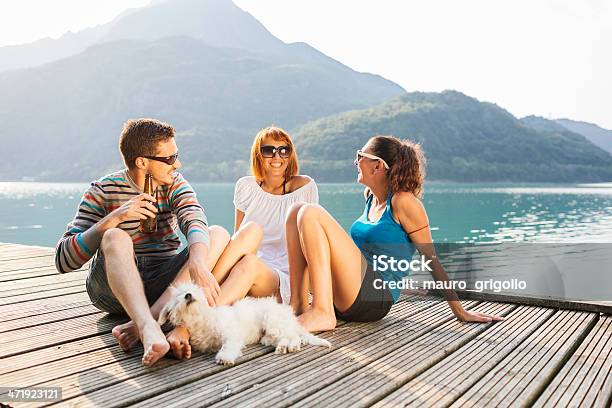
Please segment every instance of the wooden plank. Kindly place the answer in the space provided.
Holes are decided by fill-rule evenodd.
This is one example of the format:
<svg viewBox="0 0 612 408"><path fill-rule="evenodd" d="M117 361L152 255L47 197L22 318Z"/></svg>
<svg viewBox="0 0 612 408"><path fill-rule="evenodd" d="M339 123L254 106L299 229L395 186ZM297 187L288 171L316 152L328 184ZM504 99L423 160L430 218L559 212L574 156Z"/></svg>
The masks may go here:
<svg viewBox="0 0 612 408"><path fill-rule="evenodd" d="M9 304L14 305L22 302L26 302L34 300L42 300L49 301L46 299L54 298L65 295L80 293L84 293L86 290L84 285L79 285L77 286L57 289L40 292L26 294L4 298L0 298L0 306Z"/></svg>
<svg viewBox="0 0 612 408"><path fill-rule="evenodd" d="M135 369L142 369L140 359L142 352L142 346L138 347L127 354L119 349L114 338L109 334L103 334L96 337L65 343L57 347L51 347L6 358L0 360L0 374L14 373L9 376L5 375L0 378L0 383L9 383L15 386L29 386L69 375L92 368L125 360L134 360L128 364L134 365ZM121 366L125 368L126 363ZM195 353L194 357L199 354Z"/></svg>
<svg viewBox="0 0 612 408"><path fill-rule="evenodd" d="M13 330L24 329L69 319L100 313L101 311L92 305L89 304L72 307L65 307L58 311L22 318L15 319L7 321L0 322L0 333L8 332Z"/></svg>
<svg viewBox="0 0 612 408"><path fill-rule="evenodd" d="M94 392L94 396L87 394L82 398L78 398L74 401L67 401L72 405L84 403L83 401L96 400L98 404L105 405L110 404L116 400L116 395L121 395L122 392L126 392L126 396L121 396L122 400L134 398L129 392L130 388L134 383L139 384L140 389L138 394L142 395L148 393L153 396L159 388L160 384L151 384L151 389L147 388L141 388L140 384L152 382L161 382L162 386L167 386L169 380L172 385L176 381L181 381L192 380L184 377L192 375L200 378L205 375L222 370L222 368L216 365L212 353L208 355L197 357L199 362L193 367L194 357L191 361L183 363L185 367L178 370L168 368L162 378L161 373L157 373L150 379L140 377L134 380L127 380L131 385L126 388L126 384L122 383L112 387L108 390L105 389L100 391L100 395ZM116 374L117 366L105 367L105 375L113 379L118 375L123 376L134 370L137 373L142 373L143 369L139 360L134 360L134 365L127 369L125 363L120 367L120 374ZM250 348L241 361L246 361L257 356L270 353L272 349L258 346L254 348ZM98 378L98 381L92 381L90 385L85 384L83 380L79 380L80 389L74 389L75 392L79 393L92 387L100 387L100 382ZM308 357L312 353L320 351L329 352L329 349L315 348L309 348L311 349L297 354ZM341 332L353 338L360 335L365 335L364 330L353 330ZM282 361L283 356L278 356L272 355L274 362ZM65 395L71 395L71 389L64 388ZM403 302L406 306L413 307L417 302L410 303ZM151 369L146 369L144 373L148 376L151 375ZM73 378L68 383L73 383L77 380ZM103 399L108 397L108 401ZM400 306L397 310L401 310Z"/></svg>
<svg viewBox="0 0 612 408"><path fill-rule="evenodd" d="M127 368L125 364L112 364L99 369L94 373L81 373L78 378L70 377L59 380L62 385L66 381L64 393L67 397L76 396L76 398L62 402L62 406L109 406L118 401L129 404L154 396L164 391L169 391L219 372L231 369L217 365L214 361L214 354L208 353L180 363L180 369L174 366L176 362L164 359L151 368L144 368L139 361L134 361L134 365ZM297 359L302 362L330 352L330 348L308 347L298 353L281 356L272 353L273 348L256 345L246 349L244 355L232 369L236 369L251 360L260 361L260 356L266 356L265 363L269 371L276 364L275 368L281 369ZM340 328L322 335L334 343L342 341L346 344L356 339L370 335L369 325L363 324L348 330L342 330L351 325L347 324ZM411 311L431 306L431 302L410 302L402 301L393 308L394 315L373 325L376 327L383 327L400 323L400 317ZM136 386L138 393L133 392ZM275 371L267 374L274 375Z"/></svg>
<svg viewBox="0 0 612 408"><path fill-rule="evenodd" d="M581 301L567 300L550 297L523 296L498 293L492 293L480 292L469 290L458 290L456 291L461 299L470 299L484 301L496 301L501 302L561 309L600 313L612 314L612 299L609 301Z"/></svg>
<svg viewBox="0 0 612 408"><path fill-rule="evenodd" d="M16 355L0 359L0 383L5 384L24 384L31 385L39 383L45 379L38 379L39 378L46 378L47 367L64 366L66 368L68 359L78 362L83 355L101 350L105 350L116 346L116 341L111 333L103 333L96 336L70 341L59 345L48 346L37 350L24 352ZM30 372L24 370L32 366L34 374L34 381L25 381ZM125 357L132 357L139 355L136 350ZM57 376L65 375L66 371L63 372ZM108 360L107 363L114 361ZM35 377L38 375L42 377Z"/></svg>
<svg viewBox="0 0 612 408"><path fill-rule="evenodd" d="M9 254L0 255L0 265L11 261L15 261L33 258L48 257L53 257L55 251L49 250L51 251L31 250L19 250L21 251L16 251Z"/></svg>
<svg viewBox="0 0 612 408"><path fill-rule="evenodd" d="M45 266L47 267L32 268L9 271L0 273L0 284L4 282L9 282L19 280L31 279L48 276L69 275L75 272L84 271L88 271L87 267L84 267L78 270L64 274L60 274L56 269L55 266Z"/></svg>
<svg viewBox="0 0 612 408"><path fill-rule="evenodd" d="M17 304L17 306L11 304L0 306L0 321L4 321L29 317L30 316L39 315L76 306L80 306L86 304L90 304L89 298L86 292L79 292L81 293L71 294L45 299L41 301L37 299Z"/></svg>
<svg viewBox="0 0 612 408"><path fill-rule="evenodd" d="M46 248L50 248L52 247L41 246L26 244L13 243L5 242L1 242L0 245L1 246L4 248L9 247L27 247Z"/></svg>
<svg viewBox="0 0 612 408"><path fill-rule="evenodd" d="M603 393L606 381L612 381L610 374L612 367L612 317L608 316L600 319L600 320L574 354L536 402L534 407L557 406L593 406L598 398L604 402L611 399L612 395Z"/></svg>
<svg viewBox="0 0 612 408"><path fill-rule="evenodd" d="M381 347L386 352L375 360L356 371L349 374L326 387L318 389L292 406L301 407L321 406L332 407L368 407L388 394L437 363L483 333L496 328L498 324L480 324L474 323L468 324L453 320L436 328L395 350L385 350L389 346ZM518 306L513 305L485 303L477 306L475 310L487 313L506 315ZM274 403L280 402L275 399Z"/></svg>
<svg viewBox="0 0 612 408"><path fill-rule="evenodd" d="M612 404L612 370L609 370L607 375L604 381L604 385L602 391L598 396L594 404L594 407L599 408L609 408ZM610 355L609 358L612 358Z"/></svg>
<svg viewBox="0 0 612 408"><path fill-rule="evenodd" d="M371 330L370 334L347 344L336 347L329 353L310 361L295 366L279 375L275 372L267 373L269 362L258 359L243 371L243 375L236 377L236 373L228 371L232 376L220 384L209 385L197 391L198 399L193 401L204 401L206 405L214 401L219 401L212 406L273 406L294 404L318 389L327 386L392 351L423 336L454 318L446 302L438 302L435 306L406 317L400 318L391 325L381 328L369 324L365 327ZM169 394L168 401L183 397L180 389ZM257 387L257 393L253 393L250 388L245 388L244 384ZM473 307L475 303L467 302L466 307Z"/></svg>
<svg viewBox="0 0 612 408"><path fill-rule="evenodd" d="M582 341L598 320L598 315L593 313L570 311L561 311L553 316L548 322L537 330L492 370L483 377L454 403L451 407L470 406L492 406L531 405Z"/></svg>
<svg viewBox="0 0 612 408"><path fill-rule="evenodd" d="M400 388L386 396L374 406L378 408L402 405L412 405L422 407L444 407L450 405L515 349L521 343L543 324L556 312L552 309L526 306L520 306L508 315L505 320L496 324L463 347L417 377L408 382Z"/></svg>
<svg viewBox="0 0 612 408"><path fill-rule="evenodd" d="M97 335L108 332L117 324L129 320L126 318L118 318L112 317L103 312L99 313L23 329L13 330L2 334L3 341L0 345L0 358L23 353L29 351Z"/></svg>
<svg viewBox="0 0 612 408"><path fill-rule="evenodd" d="M0 257L3 256L9 255L16 252L30 250L30 251L34 250L43 251L52 251L55 249L52 247L39 246L33 245L29 245L9 243L2 243L0 246Z"/></svg>
<svg viewBox="0 0 612 408"><path fill-rule="evenodd" d="M49 355L49 348L8 358L0 361L14 359L8 365L4 365L4 372L0 369L0 375L9 373L9 375L0 376L0 382L10 383L14 386L24 387L43 384L48 381L52 384L66 384L76 396L84 388L88 388L86 382L79 379L81 372L83 377L91 378L92 381L89 388L100 386L100 379L95 377L93 369L108 365L116 366L118 363L124 371L143 371L141 357L143 352L142 345L138 345L128 353L123 352L116 343L115 339L109 333L98 337L78 341L78 348L72 343L62 344L63 352L60 359L45 362L45 355ZM206 358L200 353L194 352L193 359ZM169 360L164 363L165 359L160 363L171 365L177 363ZM71 396L70 391L62 393L64 397ZM99 347L105 343L108 347ZM25 366L24 361L30 362ZM73 387L78 383L80 387Z"/></svg>
<svg viewBox="0 0 612 408"><path fill-rule="evenodd" d="M6 245L1 247L0 248L0 261L3 261L7 259L11 259L13 257L22 257L32 255L36 256L37 255L53 255L56 249L49 247L41 247L25 245L21 245L15 246Z"/></svg>
<svg viewBox="0 0 612 408"><path fill-rule="evenodd" d="M27 251L37 251L41 252L50 253L54 251L54 247L37 246L31 245L11 244L0 246L0 258L14 253L21 253Z"/></svg>
<svg viewBox="0 0 612 408"><path fill-rule="evenodd" d="M6 315L0 317L0 327L7 327L2 324L19 324L19 320L25 323L20 327L28 327L26 325L29 319L39 324L48 323L55 320L53 316L48 315L52 315L73 309L92 305L89 300L84 300L57 305L51 305L43 309L22 311L23 310L14 310L12 314Z"/></svg>
<svg viewBox="0 0 612 408"><path fill-rule="evenodd" d="M76 271L71 273L63 274L56 273L50 276L40 276L27 279L6 281L0 283L0 297L12 294L12 292L16 290L31 289L35 288L42 289L47 288L51 285L70 282L79 282L84 283L87 275L87 271Z"/></svg>
<svg viewBox="0 0 612 408"><path fill-rule="evenodd" d="M70 381L74 384L84 385L83 376L95 382L95 373L99 372L98 368L113 364L129 370L142 366L141 358L143 353L143 349L141 344L126 353L118 346L112 335L105 335L103 348L97 345L93 348L82 348L73 351L72 355L52 361L44 360L39 364L33 365L31 359L28 367L21 367L15 371L15 366L6 368L12 370L0 377L1 384L9 384L13 387L21 387L42 386L46 384L50 386L64 386ZM69 391L66 395L63 389L63 399L71 395Z"/></svg>
<svg viewBox="0 0 612 408"><path fill-rule="evenodd" d="M13 298L17 298L24 295L35 294L45 295L45 293L63 289L85 289L85 284L84 280L80 279L81 280L76 280L61 282L54 284L49 284L42 286L38 286L22 288L18 288L13 290L6 291L5 293L0 293L0 297L5 301L9 301Z"/></svg>
<svg viewBox="0 0 612 408"><path fill-rule="evenodd" d="M80 271L72 274L57 274L53 276L43 277L38 277L34 283L33 279L4 282L0 283L0 297L3 297L17 295L25 293L32 293L38 291L80 284L84 284L87 272L83 271Z"/></svg>
<svg viewBox="0 0 612 408"><path fill-rule="evenodd" d="M0 266L0 274L11 271L15 271L25 269L45 267L54 267L55 263L53 257L35 257L37 258L15 260L3 262Z"/></svg>

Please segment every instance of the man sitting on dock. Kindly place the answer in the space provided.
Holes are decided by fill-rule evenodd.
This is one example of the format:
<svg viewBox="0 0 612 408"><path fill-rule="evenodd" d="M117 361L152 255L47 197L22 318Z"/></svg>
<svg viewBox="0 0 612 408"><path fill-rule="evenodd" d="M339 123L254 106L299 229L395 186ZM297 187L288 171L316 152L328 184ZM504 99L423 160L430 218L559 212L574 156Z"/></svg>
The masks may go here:
<svg viewBox="0 0 612 408"><path fill-rule="evenodd" d="M94 306L103 311L114 314L127 314L133 321L115 327L112 332L124 350L128 350L140 340L144 347L143 364L151 365L171 349L178 358L190 357L188 334L184 328L177 327L165 337L156 320L161 309L169 299L169 284L192 279L209 293L213 303L221 290L211 271L229 240L228 232L219 226L208 227L206 216L191 186L176 170L180 168L174 127L154 119L136 119L125 122L118 145L126 168L93 182L83 196L74 219L70 223L56 247L55 261L58 271L63 273L79 269L92 258L86 282L87 292ZM140 220L157 217L157 232L147 233L140 231ZM142 193L146 174L152 175L154 194ZM186 238L188 245L182 252L178 253L181 242L177 234L177 225Z"/></svg>

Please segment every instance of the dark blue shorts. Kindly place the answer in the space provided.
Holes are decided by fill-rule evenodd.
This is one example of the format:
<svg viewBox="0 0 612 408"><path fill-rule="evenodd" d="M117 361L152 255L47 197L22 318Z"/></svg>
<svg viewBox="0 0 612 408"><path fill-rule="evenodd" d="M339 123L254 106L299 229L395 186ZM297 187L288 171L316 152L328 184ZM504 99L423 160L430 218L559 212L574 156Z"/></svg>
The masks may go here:
<svg viewBox="0 0 612 408"><path fill-rule="evenodd" d="M169 286L174 280L180 270L188 259L188 248L173 256L165 257L137 256L133 257L143 283L145 295L150 306L153 304ZM126 314L124 308L112 292L109 286L105 267L104 256L102 252L98 250L91 262L88 275L86 279L86 286L87 292L92 303L95 307L103 311L113 314Z"/></svg>

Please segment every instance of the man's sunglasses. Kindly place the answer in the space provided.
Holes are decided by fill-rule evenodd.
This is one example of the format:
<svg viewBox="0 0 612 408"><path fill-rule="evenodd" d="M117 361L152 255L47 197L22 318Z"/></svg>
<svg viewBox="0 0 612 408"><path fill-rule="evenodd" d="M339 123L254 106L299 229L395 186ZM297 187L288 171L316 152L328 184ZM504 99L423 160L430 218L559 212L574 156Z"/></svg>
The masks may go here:
<svg viewBox="0 0 612 408"><path fill-rule="evenodd" d="M265 158L273 158L276 154L278 152L280 158L289 158L291 153L291 148L288 146L282 146L264 145L260 147L261 155Z"/></svg>
<svg viewBox="0 0 612 408"><path fill-rule="evenodd" d="M169 165L173 165L176 161L178 158L179 153L178 152L173 155L165 157L151 156L141 156L143 157L152 160L163 162Z"/></svg>

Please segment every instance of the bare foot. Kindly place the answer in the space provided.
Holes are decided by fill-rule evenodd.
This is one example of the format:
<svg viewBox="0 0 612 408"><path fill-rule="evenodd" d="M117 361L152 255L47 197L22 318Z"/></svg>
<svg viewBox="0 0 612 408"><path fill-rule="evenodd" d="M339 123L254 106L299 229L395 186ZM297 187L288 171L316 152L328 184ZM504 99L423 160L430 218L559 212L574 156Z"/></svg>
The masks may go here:
<svg viewBox="0 0 612 408"><path fill-rule="evenodd" d="M310 332L315 332L331 330L336 327L336 319L334 313L330 314L311 308L305 312L298 317L298 321L306 331Z"/></svg>
<svg viewBox="0 0 612 408"><path fill-rule="evenodd" d="M151 323L147 324L141 329L142 337L142 342L145 350L143 356L142 361L145 366L151 366L168 352L170 347L159 325L154 320Z"/></svg>
<svg viewBox="0 0 612 408"><path fill-rule="evenodd" d="M140 338L138 330L135 324L130 320L129 322L121 325L115 326L112 330L112 334L117 340L122 349L127 352L133 347L140 342Z"/></svg>
<svg viewBox="0 0 612 408"><path fill-rule="evenodd" d="M190 336L189 332L185 327L181 326L176 326L166 337L166 338L175 357L179 359L189 359L191 356L191 347L189 341Z"/></svg>

